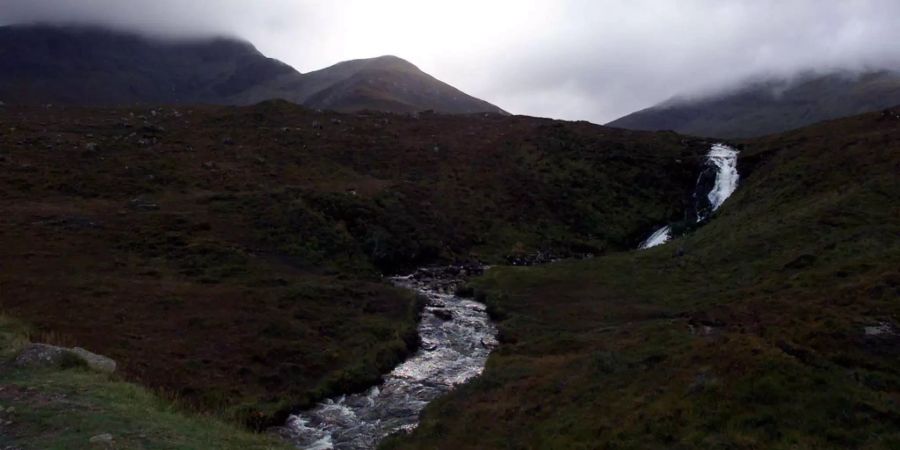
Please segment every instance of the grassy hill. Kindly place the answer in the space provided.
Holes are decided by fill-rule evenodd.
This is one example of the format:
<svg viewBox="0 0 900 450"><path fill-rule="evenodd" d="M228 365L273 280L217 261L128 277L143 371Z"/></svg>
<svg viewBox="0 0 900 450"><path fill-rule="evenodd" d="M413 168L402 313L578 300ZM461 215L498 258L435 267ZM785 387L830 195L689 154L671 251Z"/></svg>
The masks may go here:
<svg viewBox="0 0 900 450"><path fill-rule="evenodd" d="M839 73L802 75L794 79L770 79L749 83L727 92L696 98L677 98L613 121L608 126L642 130L673 130L685 134L726 138L748 138L783 132L823 121L884 109L900 104L900 73L893 71L878 71L859 74Z"/></svg>
<svg viewBox="0 0 900 450"><path fill-rule="evenodd" d="M410 294L390 287L380 276L425 264L469 260L499 263L608 252L633 247L659 222L683 216L708 142L672 134L612 130L589 124L483 114L471 116L320 113L280 101L249 107L112 108L0 107L0 293L2 311L33 326L33 340L81 347L116 358L126 379L141 383L187 407L257 426L279 421L291 406L309 405L327 395L366 387L415 347L416 301Z"/></svg>
<svg viewBox="0 0 900 450"><path fill-rule="evenodd" d="M570 261L539 267L495 267L474 285L499 321L502 345L490 357L483 377L429 406L421 426L408 438L387 443L385 448L586 448L747 449L834 448L884 449L900 447L900 367L896 361L900 342L900 178L900 108L831 122L772 137L744 142L742 158L747 177L710 223L690 235L649 251L618 253L586 261Z"/></svg>

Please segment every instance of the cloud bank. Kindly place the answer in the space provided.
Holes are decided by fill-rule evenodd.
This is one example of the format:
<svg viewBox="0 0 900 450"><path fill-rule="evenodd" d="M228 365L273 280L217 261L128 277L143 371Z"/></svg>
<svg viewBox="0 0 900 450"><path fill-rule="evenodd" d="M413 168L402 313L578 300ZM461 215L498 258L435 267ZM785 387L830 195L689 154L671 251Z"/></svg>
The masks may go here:
<svg viewBox="0 0 900 450"><path fill-rule="evenodd" d="M788 77L802 71L859 70L900 67L900 25L900 2L893 0L631 0L385 0L376 2L363 0L0 0L0 24L51 22L103 25L160 36L179 37L230 35L248 39L269 56L283 60L302 71L315 70L342 60L393 54L406 58L440 79L516 113L603 123L677 95L696 95L726 88L748 78L770 75Z"/></svg>

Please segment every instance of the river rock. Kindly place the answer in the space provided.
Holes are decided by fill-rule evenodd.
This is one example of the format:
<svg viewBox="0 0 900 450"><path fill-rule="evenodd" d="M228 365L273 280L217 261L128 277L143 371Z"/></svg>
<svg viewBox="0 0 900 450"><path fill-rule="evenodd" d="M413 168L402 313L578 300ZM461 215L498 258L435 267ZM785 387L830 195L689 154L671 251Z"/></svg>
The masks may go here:
<svg viewBox="0 0 900 450"><path fill-rule="evenodd" d="M421 344L421 348L426 351L430 352L435 350L439 347L437 343L429 342L424 342Z"/></svg>
<svg viewBox="0 0 900 450"><path fill-rule="evenodd" d="M453 315L452 312L446 309L436 309L432 310L433 314L438 318L445 321L449 321L453 319Z"/></svg>
<svg viewBox="0 0 900 450"><path fill-rule="evenodd" d="M486 336L481 339L481 345L485 348L491 350L499 346L499 342L495 337L491 336Z"/></svg>

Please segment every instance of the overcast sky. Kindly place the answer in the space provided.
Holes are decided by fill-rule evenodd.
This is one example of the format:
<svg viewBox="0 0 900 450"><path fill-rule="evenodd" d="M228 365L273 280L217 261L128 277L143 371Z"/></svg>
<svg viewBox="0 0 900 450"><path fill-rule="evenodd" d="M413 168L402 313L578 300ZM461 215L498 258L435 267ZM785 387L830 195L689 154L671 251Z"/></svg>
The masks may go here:
<svg viewBox="0 0 900 450"><path fill-rule="evenodd" d="M216 34L239 36L254 43L266 55L285 61L304 73L344 60L392 54L405 58L436 77L514 113L603 123L677 95L712 91L761 74L791 75L801 70L843 68L852 70L900 66L900 0L367 0L0 0L0 24L42 21L103 24L155 34L178 36Z"/></svg>

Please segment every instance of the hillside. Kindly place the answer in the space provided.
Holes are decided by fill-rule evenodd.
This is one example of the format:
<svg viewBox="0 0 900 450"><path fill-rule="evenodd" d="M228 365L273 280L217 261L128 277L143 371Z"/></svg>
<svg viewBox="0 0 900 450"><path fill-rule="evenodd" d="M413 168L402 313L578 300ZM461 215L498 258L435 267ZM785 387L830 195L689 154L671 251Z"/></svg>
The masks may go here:
<svg viewBox="0 0 900 450"><path fill-rule="evenodd" d="M0 100L8 104L121 105L194 104L252 104L271 99L285 99L311 108L350 111L366 109L404 113L430 110L446 113L471 113L488 112L506 114L500 108L470 96L426 74L411 64L396 57L384 57L344 62L319 71L302 74L286 64L263 55L249 43L229 38L213 38L182 40L154 38L129 33L89 27L19 26L0 27Z"/></svg>
<svg viewBox="0 0 900 450"><path fill-rule="evenodd" d="M3 433L0 437L0 445L8 449L31 449L54 450L110 448L122 449L163 450L213 448L220 450L288 450L293 447L274 436L251 432L209 416L190 414L173 406L171 399L163 399L144 388L109 375L90 371L77 365L58 370L43 368L21 368L8 363L37 335L29 326L0 314L0 357L5 363L0 367L0 397L5 411L0 412L4 420Z"/></svg>
<svg viewBox="0 0 900 450"><path fill-rule="evenodd" d="M0 26L0 99L9 104L33 104L108 105L184 103L215 103L279 76L296 72L290 66L264 56L248 43L229 39L215 39L180 42L149 39L137 35L94 28L62 28L47 26Z"/></svg>
<svg viewBox="0 0 900 450"><path fill-rule="evenodd" d="M491 355L483 377L429 406L421 425L409 438L392 442L385 448L556 448L887 449L900 447L900 369L896 360L900 342L900 217L897 206L900 199L900 108L816 125L789 133L743 142L743 184L706 225L689 235L654 249L528 268L496 267L474 285L499 322L502 346Z"/></svg>
<svg viewBox="0 0 900 450"><path fill-rule="evenodd" d="M861 74L835 73L820 75L805 75L793 80L771 79L749 83L736 89L715 95L696 98L677 98L610 122L608 126L640 130L672 130L685 134L726 138L745 138L777 133L832 119L885 109L900 104L900 72L879 71Z"/></svg>
<svg viewBox="0 0 900 450"><path fill-rule="evenodd" d="M684 216L699 165L710 143L673 134L613 130L589 124L495 115L461 116L430 114L405 116L382 113L343 114L311 111L285 102L268 102L251 107L190 107L142 108L0 107L0 257L3 312L34 326L34 340L84 347L117 359L126 378L142 383L190 407L254 425L278 422L288 409L370 384L417 345L413 332L417 306L411 295L383 283L381 273L402 272L423 264L468 261L495 263L547 260L550 256L579 256L632 248L659 222Z"/></svg>

